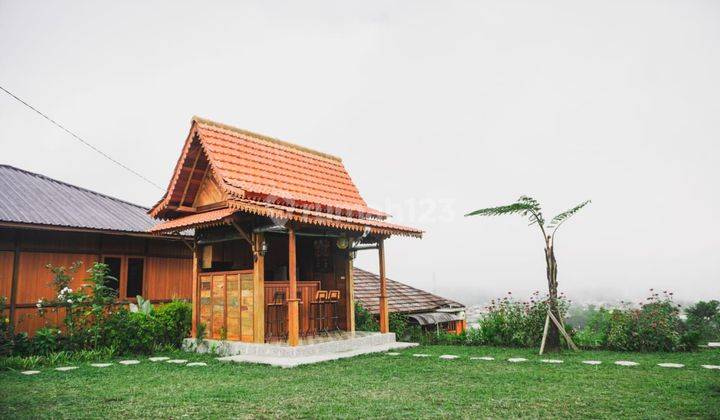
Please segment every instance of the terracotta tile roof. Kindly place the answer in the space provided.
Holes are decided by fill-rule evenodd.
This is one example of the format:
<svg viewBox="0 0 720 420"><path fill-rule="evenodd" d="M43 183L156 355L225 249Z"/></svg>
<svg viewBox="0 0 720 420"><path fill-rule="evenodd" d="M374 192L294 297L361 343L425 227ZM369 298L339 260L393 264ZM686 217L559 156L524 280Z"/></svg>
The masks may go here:
<svg viewBox="0 0 720 420"><path fill-rule="evenodd" d="M417 313L433 311L442 307L453 307L464 308L463 304L453 301L387 278L388 307L390 312ZM354 291L355 300L373 314L379 314L379 294L380 282L379 275L354 267L353 271Z"/></svg>
<svg viewBox="0 0 720 420"><path fill-rule="evenodd" d="M168 208L181 177L181 170L193 148L201 147L221 189L231 197L266 202L279 202L292 207L309 207L322 212L341 213L348 216L363 218L386 218L386 214L367 206L339 158L280 140L204 119L194 116L190 133L165 197L153 209L150 214L156 217Z"/></svg>
<svg viewBox="0 0 720 420"><path fill-rule="evenodd" d="M190 228L197 228L208 227L216 225L223 224L225 219L233 215L238 210L231 208L224 208L222 209L214 210L191 215L160 223L149 229L149 232L153 233L170 232L180 232Z"/></svg>

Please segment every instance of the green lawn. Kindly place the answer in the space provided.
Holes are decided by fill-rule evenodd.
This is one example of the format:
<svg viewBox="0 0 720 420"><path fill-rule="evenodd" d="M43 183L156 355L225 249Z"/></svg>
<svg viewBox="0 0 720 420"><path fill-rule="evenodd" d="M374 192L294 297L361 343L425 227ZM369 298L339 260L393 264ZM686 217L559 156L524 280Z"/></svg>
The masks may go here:
<svg viewBox="0 0 720 420"><path fill-rule="evenodd" d="M290 369L283 369L257 365L219 363L211 357L182 353L181 357L209 362L209 367L188 367L148 361L132 366L115 365L101 370L82 363L76 371L58 372L44 367L39 375L25 376L13 371L0 372L0 412L4 418L49 417L61 418L92 417L118 418L157 417L165 418L192 417L439 417L720 417L720 370L702 369L701 364L720 364L720 350L709 350L688 354L627 354L611 352L564 353L552 356L565 360L561 365L542 364L535 351L493 348L429 346L402 351L400 356L377 354ZM684 369L669 369L656 366L661 361L687 364ZM631 360L641 363L635 367L622 367L611 364L616 360ZM456 354L462 358L449 361L437 359L440 354ZM470 356L496 356L496 361L469 360ZM509 363L505 359L518 356L528 358L526 363ZM582 365L580 360L603 360L600 366ZM412 353L430 353L430 358L415 358Z"/></svg>

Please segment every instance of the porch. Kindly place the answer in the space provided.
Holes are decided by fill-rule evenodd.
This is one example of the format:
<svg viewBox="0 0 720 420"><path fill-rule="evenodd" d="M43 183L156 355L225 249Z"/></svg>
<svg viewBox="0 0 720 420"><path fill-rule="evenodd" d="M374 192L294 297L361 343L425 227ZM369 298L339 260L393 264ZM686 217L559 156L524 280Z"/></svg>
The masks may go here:
<svg viewBox="0 0 720 420"><path fill-rule="evenodd" d="M358 250L378 250L380 263L384 266L384 248L381 240L375 244L366 244L360 247L348 239L342 231L325 230L321 231L306 226L302 228L275 226L271 229L253 229L234 218L229 224L197 230L194 248L196 278L195 287L198 299L194 299L194 313L197 317L194 323L193 337L200 336L212 340L254 343L284 343L291 346L317 344L321 342L342 340L354 331L354 307L352 273L352 258ZM384 331L388 332L387 315L380 315Z"/></svg>

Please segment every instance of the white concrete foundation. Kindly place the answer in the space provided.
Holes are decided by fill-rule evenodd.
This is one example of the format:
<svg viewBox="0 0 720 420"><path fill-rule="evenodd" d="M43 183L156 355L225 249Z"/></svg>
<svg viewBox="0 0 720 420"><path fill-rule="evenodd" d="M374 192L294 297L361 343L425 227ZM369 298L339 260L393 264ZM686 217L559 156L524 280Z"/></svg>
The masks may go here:
<svg viewBox="0 0 720 420"><path fill-rule="evenodd" d="M287 368L303 365L351 357L364 354L383 352L417 346L416 343L396 342L394 333L385 334L366 332L357 332L353 334L348 334L337 340L301 345L294 347L289 346L285 343L268 343L264 344L211 340L203 340L198 346L194 339L186 339L184 343L184 349L188 351L196 351L202 353L214 353L220 355L219 361L258 363Z"/></svg>

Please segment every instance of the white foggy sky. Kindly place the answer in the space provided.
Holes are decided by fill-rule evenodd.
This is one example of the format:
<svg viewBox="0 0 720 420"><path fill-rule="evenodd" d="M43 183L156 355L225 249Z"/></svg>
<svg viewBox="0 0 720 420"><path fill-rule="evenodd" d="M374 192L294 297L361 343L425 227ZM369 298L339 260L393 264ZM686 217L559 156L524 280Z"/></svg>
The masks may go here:
<svg viewBox="0 0 720 420"><path fill-rule="evenodd" d="M579 300L590 297L639 299L650 287L673 289L680 299L720 298L720 198L718 194L720 111L720 3L713 1L656 1L280 2L187 3L169 2L33 2L0 0L0 83L113 156L165 187L194 114L276 137L340 156L368 204L395 214L394 221L426 229L425 239L392 238L387 245L388 276L471 304L510 290L520 296L546 288L541 237L519 217L463 219L462 214L480 207L508 203L525 193L542 201L547 218L588 198L594 203L565 225L557 240L560 288ZM159 199L162 193L105 160L0 91L0 161L147 206ZM376 253L365 253L356 265L376 272Z"/></svg>

